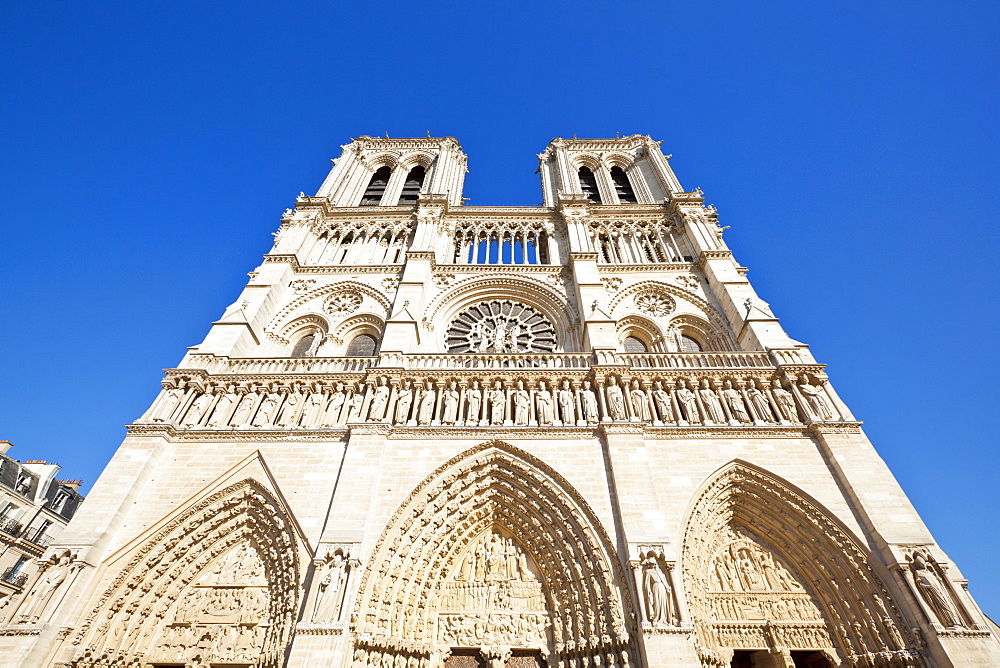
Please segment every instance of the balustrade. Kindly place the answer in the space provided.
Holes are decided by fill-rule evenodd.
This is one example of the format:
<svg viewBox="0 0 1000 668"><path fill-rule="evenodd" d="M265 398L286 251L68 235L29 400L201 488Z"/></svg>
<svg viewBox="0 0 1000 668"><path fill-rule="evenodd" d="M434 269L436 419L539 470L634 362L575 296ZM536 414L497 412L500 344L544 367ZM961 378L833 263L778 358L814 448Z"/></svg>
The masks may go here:
<svg viewBox="0 0 1000 668"><path fill-rule="evenodd" d="M583 370L591 367L591 353L562 353L560 354L468 354L402 355L397 359L403 368L416 370L451 369L577 369Z"/></svg>
<svg viewBox="0 0 1000 668"><path fill-rule="evenodd" d="M766 352L697 352L693 353L616 353L616 357L623 363L637 369L730 369L769 368L775 366Z"/></svg>

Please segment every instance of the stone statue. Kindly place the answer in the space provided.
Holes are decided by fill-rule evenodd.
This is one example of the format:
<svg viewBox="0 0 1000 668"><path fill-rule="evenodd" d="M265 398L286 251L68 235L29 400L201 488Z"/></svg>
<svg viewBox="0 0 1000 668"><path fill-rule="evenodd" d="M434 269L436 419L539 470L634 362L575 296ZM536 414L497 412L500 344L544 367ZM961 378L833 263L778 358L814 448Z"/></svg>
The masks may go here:
<svg viewBox="0 0 1000 668"><path fill-rule="evenodd" d="M680 409L688 423L695 424L700 423L700 416L697 401L697 397L694 392L690 387L684 385L682 381L676 394Z"/></svg>
<svg viewBox="0 0 1000 668"><path fill-rule="evenodd" d="M608 378L607 395L608 407L611 419L615 421L624 421L628 419L622 389L618 386L616 378L612 376Z"/></svg>
<svg viewBox="0 0 1000 668"><path fill-rule="evenodd" d="M669 393L663 389L661 381L654 382L654 389L652 393L655 406L660 421L665 422L673 422L673 417Z"/></svg>
<svg viewBox="0 0 1000 668"><path fill-rule="evenodd" d="M566 425L573 425L576 423L575 398L572 390L569 381L565 380L561 383L561 388L558 392L558 401L562 422Z"/></svg>
<svg viewBox="0 0 1000 668"><path fill-rule="evenodd" d="M467 425L474 426L479 424L480 416L482 405L482 392L480 389L478 380L473 380L471 388L466 392L467 410Z"/></svg>
<svg viewBox="0 0 1000 668"><path fill-rule="evenodd" d="M36 583L34 588L29 595L31 602L21 616L20 623L37 623L46 610L56 591L71 573L73 558L68 549L58 556L50 559L50 567L46 569Z"/></svg>
<svg viewBox="0 0 1000 668"><path fill-rule="evenodd" d="M321 425L324 427L331 427L339 422L340 414L347 398L344 392L344 387L343 383L337 383L333 394L321 419Z"/></svg>
<svg viewBox="0 0 1000 668"><path fill-rule="evenodd" d="M321 331L318 330L313 333L313 337L309 347L303 354L304 357L317 357L319 352L325 341L325 334Z"/></svg>
<svg viewBox="0 0 1000 668"><path fill-rule="evenodd" d="M726 424L725 414L719 399L715 391L711 389L708 378L702 380L701 388L698 393L701 398L703 404L706 412L706 419L711 421L716 424Z"/></svg>
<svg viewBox="0 0 1000 668"><path fill-rule="evenodd" d="M418 409L417 421L419 425L430 425L434 418L434 411L436 399L436 392L433 388L432 384L428 381L428 387L424 390L421 393Z"/></svg>
<svg viewBox="0 0 1000 668"><path fill-rule="evenodd" d="M382 421L386 415L386 408L390 393L390 389L386 384L386 377L379 377L377 381L377 386L374 392L369 411L368 421Z"/></svg>
<svg viewBox="0 0 1000 668"><path fill-rule="evenodd" d="M751 421L740 392L734 388L731 381L727 380L724 384L724 388L721 393L723 397L730 409L731 414L734 419L742 423L752 422Z"/></svg>
<svg viewBox="0 0 1000 668"><path fill-rule="evenodd" d="M206 392L199 395L187 412L183 421L183 426L189 428L196 426L200 422L212 401L212 395Z"/></svg>
<svg viewBox="0 0 1000 668"><path fill-rule="evenodd" d="M636 378L632 383L632 388L630 392L630 397L632 404L634 418L642 421L649 421L650 417L648 404L645 392L640 387L639 381Z"/></svg>
<svg viewBox="0 0 1000 668"><path fill-rule="evenodd" d="M152 418L152 422L168 422L180 403L185 393L184 386L184 381L180 381L179 385L166 391L161 405Z"/></svg>
<svg viewBox="0 0 1000 668"><path fill-rule="evenodd" d="M523 381L518 380L516 384L516 388L513 393L514 421L515 425L527 425L529 420L530 396L528 391L524 389Z"/></svg>
<svg viewBox="0 0 1000 668"><path fill-rule="evenodd" d="M598 401L595 393L591 388L591 382L585 379L581 391L581 399L582 403L581 407L584 420L589 424L596 424L599 420L599 410Z"/></svg>
<svg viewBox="0 0 1000 668"><path fill-rule="evenodd" d="M774 416L767 398L763 392L751 383L747 390L747 396L749 397L752 408L759 418L761 420L765 422L775 422Z"/></svg>
<svg viewBox="0 0 1000 668"><path fill-rule="evenodd" d="M325 573L319 584L312 617L312 622L336 622L339 618L345 591L345 585L348 573L347 565L342 554L338 551L332 557L326 568Z"/></svg>
<svg viewBox="0 0 1000 668"><path fill-rule="evenodd" d="M914 580L921 594L938 618L941 624L947 628L964 627L960 617L956 610L950 597L937 575L922 555L917 554L911 564Z"/></svg>
<svg viewBox="0 0 1000 668"><path fill-rule="evenodd" d="M319 425L323 416L328 396L321 387L319 389L310 393L308 398L305 403L305 407L300 420L300 424L305 427L315 427Z"/></svg>
<svg viewBox="0 0 1000 668"><path fill-rule="evenodd" d="M454 425L458 419L458 412L460 395L455 381L451 381L447 389L442 394L443 409L442 424Z"/></svg>
<svg viewBox="0 0 1000 668"><path fill-rule="evenodd" d="M495 381L493 389L489 390L490 418L490 425L502 425L504 420L505 406L506 398L500 380Z"/></svg>
<svg viewBox="0 0 1000 668"><path fill-rule="evenodd" d="M276 422L276 426L284 428L290 428L296 426L298 416L302 401L302 396L296 389L291 391L283 390L286 394L285 400L281 407Z"/></svg>
<svg viewBox="0 0 1000 668"><path fill-rule="evenodd" d="M363 419L361 414L364 400L364 395L363 391L357 391L353 386L348 385L346 389L348 397L350 400L349 408L345 420L349 421L353 419L358 420Z"/></svg>
<svg viewBox="0 0 1000 668"><path fill-rule="evenodd" d="M809 383L807 378L804 374L800 379L799 390L806 399L811 411L818 417L824 420L830 420L833 416L828 404L823 396L823 390L821 385L814 386Z"/></svg>
<svg viewBox="0 0 1000 668"><path fill-rule="evenodd" d="M221 387L217 387L215 391L220 396L213 410L210 418L208 422L209 427L217 428L228 425L228 419L238 399L238 395L232 391L231 385L225 388Z"/></svg>
<svg viewBox="0 0 1000 668"><path fill-rule="evenodd" d="M784 419L789 422L798 422L798 413L793 395L782 387L778 379L772 380L772 393Z"/></svg>
<svg viewBox="0 0 1000 668"><path fill-rule="evenodd" d="M554 421L554 413L553 398L544 381L539 381L539 389L536 395L536 401L538 413L538 420L539 424L551 425Z"/></svg>
<svg viewBox="0 0 1000 668"><path fill-rule="evenodd" d="M409 380L404 380L400 389L397 395L397 402L393 419L393 423L399 425L404 425L408 420L413 401L413 389Z"/></svg>
<svg viewBox="0 0 1000 668"><path fill-rule="evenodd" d="M676 620L672 597L672 589L665 575L654 558L650 557L643 561L643 592L645 600L648 621L654 624L675 624Z"/></svg>
<svg viewBox="0 0 1000 668"><path fill-rule="evenodd" d="M238 404L235 412L229 422L230 425L237 428L247 425L251 417L251 413L258 398L258 396L255 390L241 390L242 396Z"/></svg>

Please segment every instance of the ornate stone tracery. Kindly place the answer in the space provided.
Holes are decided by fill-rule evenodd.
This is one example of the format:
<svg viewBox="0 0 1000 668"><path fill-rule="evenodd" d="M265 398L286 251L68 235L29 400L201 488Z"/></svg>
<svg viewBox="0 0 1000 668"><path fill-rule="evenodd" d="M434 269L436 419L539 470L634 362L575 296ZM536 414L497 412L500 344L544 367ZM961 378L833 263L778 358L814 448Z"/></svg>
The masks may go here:
<svg viewBox="0 0 1000 668"><path fill-rule="evenodd" d="M627 618L631 603L607 536L587 505L557 473L526 453L502 442L489 442L455 457L428 477L400 507L379 540L361 584L353 620L354 631L362 640L356 644L354 666L386 665L398 656L442 656L453 646L516 645L537 649L553 659L592 657L602 665L621 665L630 660L632 648Z"/></svg>
<svg viewBox="0 0 1000 668"><path fill-rule="evenodd" d="M552 352L557 344L553 325L541 314L531 307L508 300L495 300L481 303L466 310L453 320L446 334L446 344L449 352L536 353Z"/></svg>

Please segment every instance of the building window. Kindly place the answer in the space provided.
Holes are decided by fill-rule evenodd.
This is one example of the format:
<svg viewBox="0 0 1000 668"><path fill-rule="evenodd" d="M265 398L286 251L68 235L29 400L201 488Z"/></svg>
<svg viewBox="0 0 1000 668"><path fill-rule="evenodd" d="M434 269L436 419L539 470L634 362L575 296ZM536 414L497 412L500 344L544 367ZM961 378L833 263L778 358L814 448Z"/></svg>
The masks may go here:
<svg viewBox="0 0 1000 668"><path fill-rule="evenodd" d="M628 177L622 168L618 166L613 166L610 173L620 204L636 203L637 201L634 191Z"/></svg>
<svg viewBox="0 0 1000 668"><path fill-rule="evenodd" d="M18 559L14 565L10 570L9 574L13 576L19 574L30 560L30 558L26 556L20 555Z"/></svg>
<svg viewBox="0 0 1000 668"><path fill-rule="evenodd" d="M399 200L399 205L416 205L425 176L425 168L419 165L410 170L402 189Z"/></svg>
<svg viewBox="0 0 1000 668"><path fill-rule="evenodd" d="M634 336L627 336L624 341L624 351L627 353L645 353L649 351L645 343L640 339Z"/></svg>
<svg viewBox="0 0 1000 668"><path fill-rule="evenodd" d="M703 349L699 341L687 335L682 335L680 338L680 342L681 352L701 352Z"/></svg>
<svg viewBox="0 0 1000 668"><path fill-rule="evenodd" d="M321 335L317 332L312 332L302 337L296 344L290 357L297 358L309 357L314 350L316 339Z"/></svg>
<svg viewBox="0 0 1000 668"><path fill-rule="evenodd" d="M346 354L349 357L374 357L377 346L377 339L373 336L369 334L360 334L353 339L349 345Z"/></svg>
<svg viewBox="0 0 1000 668"><path fill-rule="evenodd" d="M16 506L13 503L9 502L0 511L0 522L10 517L13 511L16 510Z"/></svg>
<svg viewBox="0 0 1000 668"><path fill-rule="evenodd" d="M44 520L38 527L29 539L32 542L38 544L42 539L45 534L46 530L52 525L52 521L48 520Z"/></svg>
<svg viewBox="0 0 1000 668"><path fill-rule="evenodd" d="M69 496L65 491L60 491L53 499L51 507L54 512L61 512L65 506Z"/></svg>
<svg viewBox="0 0 1000 668"><path fill-rule="evenodd" d="M597 180L593 172L587 166L583 166L578 169L578 174L582 193L592 202L596 204L602 204L602 201L598 186Z"/></svg>
<svg viewBox="0 0 1000 668"><path fill-rule="evenodd" d="M387 166L383 166L378 169L372 177L361 201L360 206L375 206L379 205L387 187L391 173L391 168Z"/></svg>

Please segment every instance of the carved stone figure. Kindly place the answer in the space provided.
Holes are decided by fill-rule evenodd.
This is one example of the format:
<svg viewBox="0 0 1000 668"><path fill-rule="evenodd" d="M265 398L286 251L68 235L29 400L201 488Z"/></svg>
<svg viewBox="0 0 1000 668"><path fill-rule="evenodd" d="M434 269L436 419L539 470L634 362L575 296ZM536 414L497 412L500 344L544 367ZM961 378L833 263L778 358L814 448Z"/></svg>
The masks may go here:
<svg viewBox="0 0 1000 668"><path fill-rule="evenodd" d="M357 420L362 420L361 414L364 400L364 395L363 391L356 390L353 386L348 385L346 391L350 402L346 418L346 421Z"/></svg>
<svg viewBox="0 0 1000 668"><path fill-rule="evenodd" d="M242 396L231 419L229 421L230 425L237 428L245 426L249 423L252 411L258 398L258 393L254 390L241 389Z"/></svg>
<svg viewBox="0 0 1000 668"><path fill-rule="evenodd" d="M599 409L597 396L591 388L591 382L585 379L581 391L582 408L583 419L589 424L595 424L599 422Z"/></svg>
<svg viewBox="0 0 1000 668"><path fill-rule="evenodd" d="M418 409L417 421L419 425L430 425L434 417L434 410L436 399L436 392L428 382L428 388L422 391L420 397L420 401Z"/></svg>
<svg viewBox="0 0 1000 668"><path fill-rule="evenodd" d="M259 409L252 422L252 427L261 427L270 426L273 415L281 399L281 395L276 392L271 392L262 401Z"/></svg>
<svg viewBox="0 0 1000 668"><path fill-rule="evenodd" d="M951 598L935 572L922 555L916 554L911 564L914 580L921 594L933 611L942 625L948 628L957 627L964 627L960 617L953 604Z"/></svg>
<svg viewBox="0 0 1000 668"><path fill-rule="evenodd" d="M306 402L299 423L305 427L315 427L320 425L323 416L326 403L329 397L321 388L311 391Z"/></svg>
<svg viewBox="0 0 1000 668"><path fill-rule="evenodd" d="M295 426L297 421L302 402L302 395L297 390L288 391L285 397L285 400L281 407L275 424L279 427L288 428Z"/></svg>
<svg viewBox="0 0 1000 668"><path fill-rule="evenodd" d="M708 379L703 379L701 388L698 392L706 412L706 419L711 421L716 424L725 424L726 420L724 412L720 401L715 391L711 389Z"/></svg>
<svg viewBox="0 0 1000 668"><path fill-rule="evenodd" d="M386 383L385 377L379 377L377 381L377 386L374 392L369 410L368 421L382 421L386 415L386 408L390 393L390 390Z"/></svg>
<svg viewBox="0 0 1000 668"><path fill-rule="evenodd" d="M312 617L312 622L333 622L338 621L344 596L348 570L347 564L342 553L338 551L334 554L325 567L325 571L319 585Z"/></svg>
<svg viewBox="0 0 1000 668"><path fill-rule="evenodd" d="M44 572L29 595L30 603L20 617L20 623L37 623L46 610L56 591L68 577L71 572L73 559L72 554L67 550L57 557L53 557L51 564Z"/></svg>
<svg viewBox="0 0 1000 668"><path fill-rule="evenodd" d="M184 381L181 381L179 385L166 391L160 406L151 419L154 422L168 422L180 403L185 393L184 386Z"/></svg>
<svg viewBox="0 0 1000 668"><path fill-rule="evenodd" d="M637 420L646 421L650 420L649 408L645 392L640 387L638 379L632 381L632 387L630 391L630 397L632 405L633 414Z"/></svg>
<svg viewBox="0 0 1000 668"><path fill-rule="evenodd" d="M772 380L772 393L777 403L782 415L781 417L788 422L798 422L798 413L793 395L782 387L778 379Z"/></svg>
<svg viewBox="0 0 1000 668"><path fill-rule="evenodd" d="M676 396L681 410L687 422L692 424L696 424L700 422L700 416L697 401L697 397L691 387L686 386L682 383L676 392Z"/></svg>
<svg viewBox="0 0 1000 668"><path fill-rule="evenodd" d="M673 422L673 413L670 400L669 393L663 389L661 382L657 381L654 384L654 389L652 393L654 402L658 415L658 419L663 422Z"/></svg>
<svg viewBox="0 0 1000 668"><path fill-rule="evenodd" d="M443 410L442 423L452 425L456 423L458 419L458 412L460 395L455 381L451 381L447 389L442 394Z"/></svg>
<svg viewBox="0 0 1000 668"><path fill-rule="evenodd" d="M218 386L215 390L216 394L221 395L218 400L207 423L209 427L217 428L228 424L228 419L238 399L238 395L232 391L231 385L224 388Z"/></svg>
<svg viewBox="0 0 1000 668"><path fill-rule="evenodd" d="M468 425L473 426L480 423L480 417L482 406L482 392L480 388L478 380L473 380L471 387L466 393L466 399L467 405L466 412Z"/></svg>
<svg viewBox="0 0 1000 668"><path fill-rule="evenodd" d="M410 380L404 380L397 394L397 398L394 416L392 420L394 424L403 425L407 423L412 406L413 398L413 390Z"/></svg>
<svg viewBox="0 0 1000 668"><path fill-rule="evenodd" d="M643 592L646 606L647 620L654 624L676 624L673 602L672 589L665 575L654 558L650 557L643 561Z"/></svg>
<svg viewBox="0 0 1000 668"><path fill-rule="evenodd" d="M572 425L576 423L575 410L575 397L568 380L564 380L558 393L558 401L561 419L564 425Z"/></svg>
<svg viewBox="0 0 1000 668"><path fill-rule="evenodd" d="M721 392L722 396L730 409L731 414L736 421L743 423L751 422L750 416L747 412L743 399L738 390L734 388L731 381L727 380L724 384L724 388Z"/></svg>
<svg viewBox="0 0 1000 668"><path fill-rule="evenodd" d="M505 406L506 398L502 386L501 381L496 380L493 387L489 392L490 425L502 425L504 420Z"/></svg>
<svg viewBox="0 0 1000 668"><path fill-rule="evenodd" d="M341 383L337 383L334 392L327 405L321 420L322 427L331 427L340 422L340 415L346 400L347 396L344 392L344 385Z"/></svg>
<svg viewBox="0 0 1000 668"><path fill-rule="evenodd" d="M528 391L524 389L523 381L518 380L516 384L516 388L513 393L514 423L517 425L527 425L529 420L530 396Z"/></svg>
<svg viewBox="0 0 1000 668"><path fill-rule="evenodd" d="M539 424L551 425L554 420L554 413L553 398L544 381L539 381L539 389L536 395L536 400Z"/></svg>
<svg viewBox="0 0 1000 668"><path fill-rule="evenodd" d="M814 386L809 383L807 377L803 375L800 379L799 390L806 399L810 409L814 415L824 420L829 420L833 418L832 413L827 402L823 396L823 390L822 386Z"/></svg>
<svg viewBox="0 0 1000 668"><path fill-rule="evenodd" d="M766 396L760 389L751 384L747 390L747 396L749 397L751 405L758 418L765 422L775 422L773 412Z"/></svg>
<svg viewBox="0 0 1000 668"><path fill-rule="evenodd" d="M606 389L608 408L612 420L617 421L624 421L628 419L622 389L618 384L616 378L612 376L608 380L608 385Z"/></svg>
<svg viewBox="0 0 1000 668"><path fill-rule="evenodd" d="M212 401L212 395L206 392L199 395L187 412L182 423L184 427L190 428L199 424Z"/></svg>
<svg viewBox="0 0 1000 668"><path fill-rule="evenodd" d="M319 356L319 351L322 347L326 339L325 334L321 331L315 331L309 347L303 354L304 357L315 357Z"/></svg>

